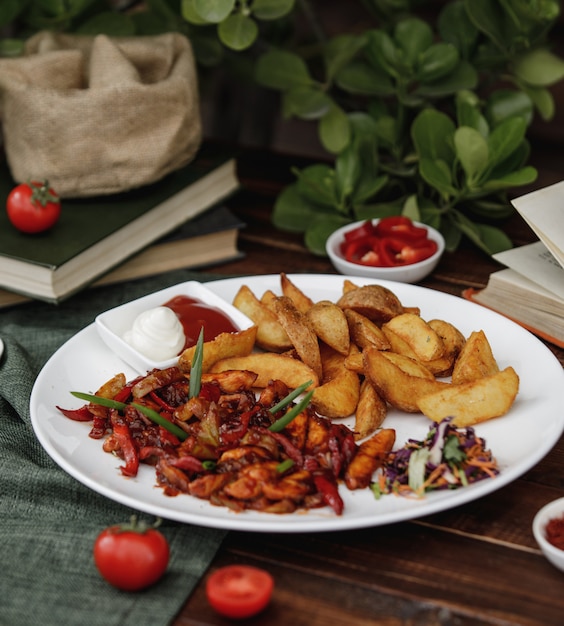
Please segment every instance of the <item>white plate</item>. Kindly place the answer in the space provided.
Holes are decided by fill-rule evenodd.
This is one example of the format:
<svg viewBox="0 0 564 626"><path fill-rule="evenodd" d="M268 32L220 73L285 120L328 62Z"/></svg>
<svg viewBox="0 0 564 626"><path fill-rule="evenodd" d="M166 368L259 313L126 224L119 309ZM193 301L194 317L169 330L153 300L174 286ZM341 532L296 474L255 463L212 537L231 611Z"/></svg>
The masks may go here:
<svg viewBox="0 0 564 626"><path fill-rule="evenodd" d="M60 413L55 407L76 408L82 403L70 395L70 391L94 392L103 382L122 370L130 379L137 375L106 347L92 324L67 341L48 361L36 380L30 400L31 419L36 435L47 452L64 470L91 489L132 508L160 517L209 527L266 532L315 532L375 526L416 518L460 505L492 492L513 481L540 461L559 439L564 427L564 410L561 396L564 385L564 370L551 352L531 334L505 318L466 300L413 285L378 281L396 293L405 306L419 306L424 319L441 318L453 323L467 336L471 331L482 329L486 332L500 367L513 366L521 378L520 392L514 405L506 416L476 426L476 433L485 438L501 469L498 477L455 490L430 494L423 499L415 500L388 495L376 500L368 489L354 492L341 488L346 511L339 517L327 508L285 515L268 514L250 511L238 513L186 495L167 497L156 484L154 467L142 466L137 478L127 479L120 474L118 458L102 451L102 442L88 438L90 424L71 421ZM325 299L336 300L341 293L344 277L324 275L291 275L291 279L315 301ZM222 280L205 284L230 303L241 284L246 284L259 296L268 288L280 294L280 277L275 275ZM391 412L384 425L397 429L396 445L401 447L408 438L423 439L431 423L423 416ZM365 285L370 279L360 279Z"/></svg>

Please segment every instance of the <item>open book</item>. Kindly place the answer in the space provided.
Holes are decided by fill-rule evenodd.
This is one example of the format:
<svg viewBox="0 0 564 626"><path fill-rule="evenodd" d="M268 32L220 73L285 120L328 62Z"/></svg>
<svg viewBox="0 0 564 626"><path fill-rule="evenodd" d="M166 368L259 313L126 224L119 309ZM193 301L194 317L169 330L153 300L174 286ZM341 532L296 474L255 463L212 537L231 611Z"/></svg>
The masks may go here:
<svg viewBox="0 0 564 626"><path fill-rule="evenodd" d="M564 348L564 181L516 198L512 203L539 238L540 241L493 255L495 259L504 264L507 268L491 274L487 286L482 290L467 289L463 295L467 298L503 314L524 326L539 336L559 346Z"/></svg>

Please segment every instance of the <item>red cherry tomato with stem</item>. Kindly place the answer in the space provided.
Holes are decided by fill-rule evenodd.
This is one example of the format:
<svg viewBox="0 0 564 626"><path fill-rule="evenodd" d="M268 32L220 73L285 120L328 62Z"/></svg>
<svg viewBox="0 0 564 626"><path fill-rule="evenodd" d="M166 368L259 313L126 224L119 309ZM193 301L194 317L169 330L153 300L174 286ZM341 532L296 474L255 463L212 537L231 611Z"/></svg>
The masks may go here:
<svg viewBox="0 0 564 626"><path fill-rule="evenodd" d="M8 217L11 223L19 230L24 233L33 234L45 231L53 227L59 219L61 211L61 205L60 198L50 186L47 181L35 182L23 183L13 188L7 197L6 208Z"/></svg>
<svg viewBox="0 0 564 626"><path fill-rule="evenodd" d="M151 527L141 523L133 516L129 524L124 524L112 526L102 531L95 540L93 552L95 564L102 577L113 586L126 591L137 591L151 586L161 578L167 569L170 553L168 541L161 532L156 529L160 521Z"/></svg>
<svg viewBox="0 0 564 626"><path fill-rule="evenodd" d="M273 577L266 571L255 567L244 565L229 565L221 568L212 573L206 580L206 594L211 607L223 616L233 619L243 619L248 618L264 610L270 601L274 585Z"/></svg>

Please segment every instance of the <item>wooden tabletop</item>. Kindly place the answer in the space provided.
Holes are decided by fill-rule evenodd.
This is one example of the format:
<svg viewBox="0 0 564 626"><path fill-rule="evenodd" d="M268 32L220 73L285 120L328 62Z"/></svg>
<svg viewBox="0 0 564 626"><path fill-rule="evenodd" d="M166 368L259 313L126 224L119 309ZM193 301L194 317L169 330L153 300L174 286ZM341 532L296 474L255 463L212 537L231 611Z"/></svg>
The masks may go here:
<svg viewBox="0 0 564 626"><path fill-rule="evenodd" d="M274 626L381 625L489 624L558 625L564 624L564 574L549 564L541 554L532 535L531 524L536 511L550 500L564 496L564 443L562 439L541 462L516 481L485 497L457 508L412 521L358 530L325 533L281 534L230 532L212 565L212 569L232 563L254 564L271 572L275 580L275 591L269 608L245 624ZM270 225L270 214L276 194L293 179L288 167L302 164L300 159L248 150L239 157L239 176L244 188L228 204L248 225L240 234L239 245L246 258L212 269L219 274L335 273L328 260L311 255L303 245L301 237L278 232ZM471 246L463 245L456 253L447 253L436 270L422 285L459 296L464 288L485 286L490 273L501 266ZM229 624L207 605L203 579L174 622L175 626ZM538 147L533 153L540 175L533 189L564 179L564 159L557 150ZM532 232L517 215L504 226L516 245L536 240ZM548 345L564 367L564 350Z"/></svg>

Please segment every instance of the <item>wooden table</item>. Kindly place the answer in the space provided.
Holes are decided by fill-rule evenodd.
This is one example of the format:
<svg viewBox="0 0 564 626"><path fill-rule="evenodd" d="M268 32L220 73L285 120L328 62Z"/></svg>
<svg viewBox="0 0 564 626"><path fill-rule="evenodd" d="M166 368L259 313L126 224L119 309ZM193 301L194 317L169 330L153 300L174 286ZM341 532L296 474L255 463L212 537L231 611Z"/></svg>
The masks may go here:
<svg viewBox="0 0 564 626"><path fill-rule="evenodd" d="M439 624L525 624L562 625L564 621L564 576L543 558L532 535L531 526L535 512L545 503L564 494L564 443L562 439L544 459L521 478L490 495L448 511L409 522L351 531L310 534L278 534L230 532L211 567L243 562L265 568L273 574L276 584L273 599L267 610L245 624L284 626ZM288 168L300 160L248 151L239 159L239 174L244 190L228 203L247 224L240 237L240 246L247 258L214 268L218 274L313 273L334 273L328 260L312 256L304 247L300 237L279 233L270 226L269 216L275 196L285 184L293 180ZM466 245L455 253L446 254L435 272L422 285L459 296L463 288L485 286L489 274L500 267L488 257ZM202 580L175 621L175 626L228 624L208 607ZM532 189L561 180L564 160L557 151L537 149L536 164L541 174ZM507 231L517 245L536 239L517 215L507 223ZM551 349L564 366L564 351L551 345Z"/></svg>

